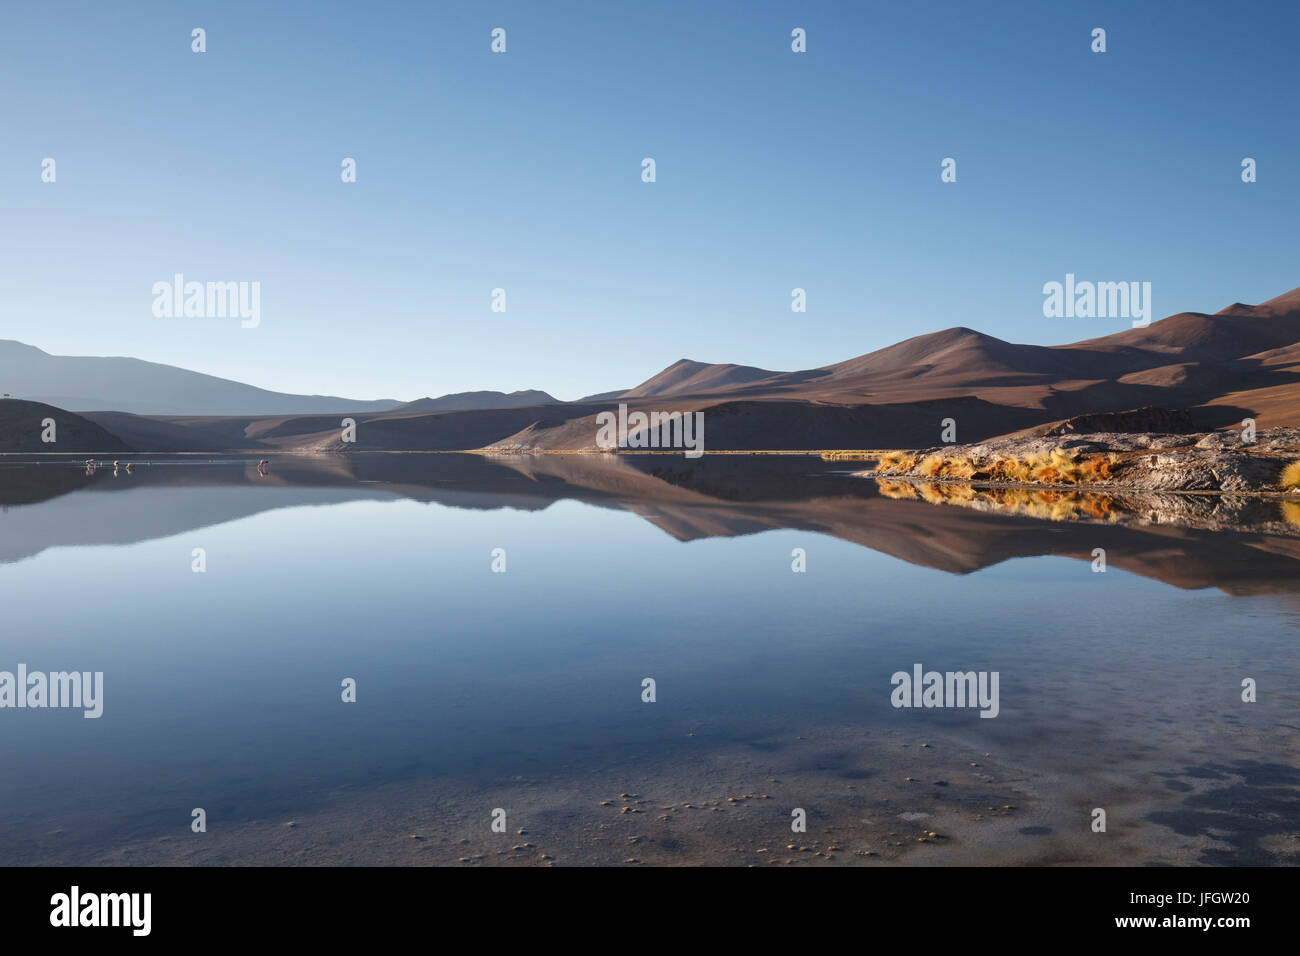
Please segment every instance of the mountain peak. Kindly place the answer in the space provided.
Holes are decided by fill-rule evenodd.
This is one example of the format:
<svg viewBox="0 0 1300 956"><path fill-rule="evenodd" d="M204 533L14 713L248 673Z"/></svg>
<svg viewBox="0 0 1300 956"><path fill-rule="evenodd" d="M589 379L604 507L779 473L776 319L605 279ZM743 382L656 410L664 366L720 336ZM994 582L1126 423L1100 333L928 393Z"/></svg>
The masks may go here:
<svg viewBox="0 0 1300 956"><path fill-rule="evenodd" d="M624 394L628 398L643 398L655 396L698 394L727 389L783 374L761 368L732 364L711 364L682 358Z"/></svg>
<svg viewBox="0 0 1300 956"><path fill-rule="evenodd" d="M1294 313L1300 311L1300 288L1296 288L1266 301L1255 307L1256 310L1271 315L1280 315Z"/></svg>

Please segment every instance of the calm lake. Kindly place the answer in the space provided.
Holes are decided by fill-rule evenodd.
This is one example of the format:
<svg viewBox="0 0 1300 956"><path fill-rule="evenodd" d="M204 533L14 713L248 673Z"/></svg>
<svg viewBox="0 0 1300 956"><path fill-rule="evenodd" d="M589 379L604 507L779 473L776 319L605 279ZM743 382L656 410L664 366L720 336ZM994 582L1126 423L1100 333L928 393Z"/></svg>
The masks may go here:
<svg viewBox="0 0 1300 956"><path fill-rule="evenodd" d="M101 717L70 708L0 708L0 862L12 864L159 863L623 864L1294 863L1300 860L1300 654L1300 526L1292 536L1278 502L1259 503L1261 521L1238 530L1137 508L1094 521L1090 512L1034 518L1031 509L883 491L850 463L777 457L373 455L274 459L264 476L246 459L138 458L134 473L33 458L0 459L0 591L4 604L0 672L103 672ZM998 673L997 717L982 718L978 707L894 707L892 674L923 671Z"/></svg>

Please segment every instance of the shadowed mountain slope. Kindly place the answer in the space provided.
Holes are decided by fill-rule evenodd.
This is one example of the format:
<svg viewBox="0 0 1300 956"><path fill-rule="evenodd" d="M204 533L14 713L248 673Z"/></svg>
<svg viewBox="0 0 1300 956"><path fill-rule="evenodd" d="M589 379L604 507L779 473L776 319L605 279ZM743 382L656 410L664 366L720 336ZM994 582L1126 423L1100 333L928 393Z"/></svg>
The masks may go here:
<svg viewBox="0 0 1300 956"><path fill-rule="evenodd" d="M131 447L119 437L98 424L74 413L42 403L15 399L0 400L0 452L38 452L42 453L81 452L98 452L109 453L130 451ZM46 441L42 438L48 435L54 440Z"/></svg>

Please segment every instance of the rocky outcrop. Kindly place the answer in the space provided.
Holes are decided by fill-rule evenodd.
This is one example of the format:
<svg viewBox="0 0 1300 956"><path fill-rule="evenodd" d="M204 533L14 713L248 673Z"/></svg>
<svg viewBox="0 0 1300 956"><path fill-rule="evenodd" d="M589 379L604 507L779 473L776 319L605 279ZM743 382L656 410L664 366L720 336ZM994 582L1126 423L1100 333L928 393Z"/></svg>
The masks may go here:
<svg viewBox="0 0 1300 956"><path fill-rule="evenodd" d="M1185 409L1171 409L1153 406L1125 411L1080 415L1055 424L1042 433L1046 437L1073 435L1083 433L1133 433L1188 434L1196 431L1191 414Z"/></svg>

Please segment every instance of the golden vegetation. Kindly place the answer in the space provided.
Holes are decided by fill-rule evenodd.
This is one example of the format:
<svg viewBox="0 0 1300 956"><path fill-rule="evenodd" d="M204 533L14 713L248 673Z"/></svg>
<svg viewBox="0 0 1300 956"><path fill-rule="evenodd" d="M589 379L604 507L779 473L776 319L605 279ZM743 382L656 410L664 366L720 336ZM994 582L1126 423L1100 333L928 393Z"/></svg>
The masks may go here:
<svg viewBox="0 0 1300 956"><path fill-rule="evenodd" d="M1295 490L1300 489L1300 459L1290 463L1283 468L1280 477L1280 485L1283 490Z"/></svg>
<svg viewBox="0 0 1300 956"><path fill-rule="evenodd" d="M963 455L946 456L934 452L921 459L911 453L896 451L881 456L877 471L883 473L902 473L913 472L926 478L1004 482L1020 484L1089 484L1105 482L1113 478L1121 457L1114 453L1079 456L1059 447L1045 454L1031 454L1023 457L1005 456L982 462ZM1297 463L1296 482L1300 487L1300 463Z"/></svg>
<svg viewBox="0 0 1300 956"><path fill-rule="evenodd" d="M966 480L976 477L980 474L980 470L973 460L964 456L947 457L935 454L931 454L921 461L918 469L924 477L941 478L952 478Z"/></svg>
<svg viewBox="0 0 1300 956"><path fill-rule="evenodd" d="M917 455L904 451L888 451L881 455L877 467L877 471L910 471L916 464L918 460Z"/></svg>
<svg viewBox="0 0 1300 956"><path fill-rule="evenodd" d="M990 480L1043 484L1090 484L1104 482L1113 478L1115 469L1120 460L1115 453L1079 456L1058 448L1046 454L1032 454L1019 459L1013 457L997 459L988 470Z"/></svg>

